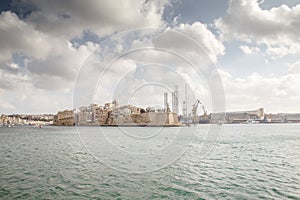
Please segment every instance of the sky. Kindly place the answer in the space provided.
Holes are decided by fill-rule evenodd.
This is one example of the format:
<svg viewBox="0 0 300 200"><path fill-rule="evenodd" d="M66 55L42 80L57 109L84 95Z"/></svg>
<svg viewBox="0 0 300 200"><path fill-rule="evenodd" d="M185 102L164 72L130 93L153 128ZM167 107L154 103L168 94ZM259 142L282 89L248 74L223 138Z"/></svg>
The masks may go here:
<svg viewBox="0 0 300 200"><path fill-rule="evenodd" d="M103 104L116 99L122 104L132 104L142 106L163 107L163 92L169 92L169 101L171 105L171 93L178 84L180 109L183 101L187 98L189 111L196 99L199 99L209 112L252 110L263 107L267 113L290 112L300 112L300 43L300 0L154 0L150 1L128 0L105 1L99 0L53 0L49 1L33 0L5 0L0 2L0 113L6 114L17 113L55 113L60 110L76 108L93 103Z"/></svg>

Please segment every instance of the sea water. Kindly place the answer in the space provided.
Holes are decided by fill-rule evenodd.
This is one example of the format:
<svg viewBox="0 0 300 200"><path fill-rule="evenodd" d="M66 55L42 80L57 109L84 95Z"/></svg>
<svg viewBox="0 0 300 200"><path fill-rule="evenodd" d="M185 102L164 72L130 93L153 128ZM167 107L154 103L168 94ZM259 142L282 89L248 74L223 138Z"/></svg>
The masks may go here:
<svg viewBox="0 0 300 200"><path fill-rule="evenodd" d="M212 130L210 125L202 125L187 127L168 128L152 127L64 127L46 126L39 128L23 126L10 128L0 127L0 199L157 199L256 199L260 198L273 199L300 199L300 124L242 124L240 125L225 125Z"/></svg>

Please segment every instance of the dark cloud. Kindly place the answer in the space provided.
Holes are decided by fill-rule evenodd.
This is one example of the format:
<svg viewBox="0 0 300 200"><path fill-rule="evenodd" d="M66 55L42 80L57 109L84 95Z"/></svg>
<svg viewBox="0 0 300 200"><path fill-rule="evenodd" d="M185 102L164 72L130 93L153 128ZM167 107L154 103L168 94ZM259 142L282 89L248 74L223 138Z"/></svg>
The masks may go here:
<svg viewBox="0 0 300 200"><path fill-rule="evenodd" d="M64 35L70 37L80 36L84 30L89 30L103 36L103 35L110 34L116 31L144 26L158 26L162 25L162 14L164 10L164 7L169 1L151 1L145 2L137 0L129 1L114 1L92 0L87 3L87 2L79 0L67 0L63 1L57 0L47 1L29 0L28 3L38 9L31 13L25 20L35 26L35 28L43 32L58 36Z"/></svg>

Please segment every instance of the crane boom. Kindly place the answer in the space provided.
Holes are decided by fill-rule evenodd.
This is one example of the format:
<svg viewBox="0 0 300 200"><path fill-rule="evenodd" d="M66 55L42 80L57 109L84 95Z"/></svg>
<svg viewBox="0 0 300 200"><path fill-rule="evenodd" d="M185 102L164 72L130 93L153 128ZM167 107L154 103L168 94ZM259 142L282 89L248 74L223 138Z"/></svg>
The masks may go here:
<svg viewBox="0 0 300 200"><path fill-rule="evenodd" d="M197 110L200 103L201 105L201 102L197 99L195 103L194 105L193 103L192 109L193 119L193 123L196 123L197 121Z"/></svg>
<svg viewBox="0 0 300 200"><path fill-rule="evenodd" d="M197 110L200 103L202 106L203 114L203 118L206 119L208 118L207 113L207 112L204 105L200 102L201 101L197 99L195 103L193 104L192 109L192 117L193 117L192 119L193 123L197 123L199 119L197 115Z"/></svg>

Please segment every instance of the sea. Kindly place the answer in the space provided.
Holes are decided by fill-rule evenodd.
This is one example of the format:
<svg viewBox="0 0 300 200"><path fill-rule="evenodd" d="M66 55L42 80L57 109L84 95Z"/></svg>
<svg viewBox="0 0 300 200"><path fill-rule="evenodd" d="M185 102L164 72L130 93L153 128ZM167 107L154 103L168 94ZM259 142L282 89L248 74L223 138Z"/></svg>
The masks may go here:
<svg viewBox="0 0 300 200"><path fill-rule="evenodd" d="M26 126L0 127L0 199L281 199L300 199L300 124L266 124L200 125L185 127L73 127L45 126L41 128Z"/></svg>

